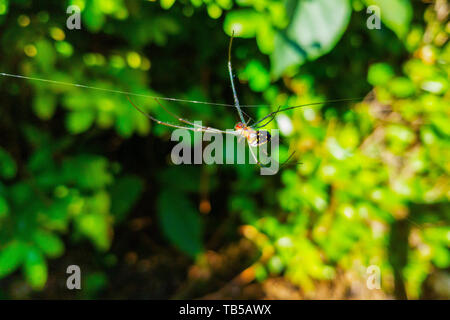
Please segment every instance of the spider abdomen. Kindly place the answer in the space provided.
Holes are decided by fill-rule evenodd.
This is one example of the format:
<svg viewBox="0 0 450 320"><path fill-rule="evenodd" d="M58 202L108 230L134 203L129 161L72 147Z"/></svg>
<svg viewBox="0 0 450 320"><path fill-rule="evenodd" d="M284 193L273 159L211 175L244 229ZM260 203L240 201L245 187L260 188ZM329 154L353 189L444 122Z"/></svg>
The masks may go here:
<svg viewBox="0 0 450 320"><path fill-rule="evenodd" d="M250 146L254 147L262 145L269 142L271 138L271 136L269 132L264 130L260 131L253 131L249 136L247 139Z"/></svg>
<svg viewBox="0 0 450 320"><path fill-rule="evenodd" d="M235 129L238 133L240 135L246 139L248 141L249 145L253 147L261 145L266 143L270 141L271 140L271 136L269 132L265 130L258 131L251 128L242 123L238 123L237 125L236 123Z"/></svg>

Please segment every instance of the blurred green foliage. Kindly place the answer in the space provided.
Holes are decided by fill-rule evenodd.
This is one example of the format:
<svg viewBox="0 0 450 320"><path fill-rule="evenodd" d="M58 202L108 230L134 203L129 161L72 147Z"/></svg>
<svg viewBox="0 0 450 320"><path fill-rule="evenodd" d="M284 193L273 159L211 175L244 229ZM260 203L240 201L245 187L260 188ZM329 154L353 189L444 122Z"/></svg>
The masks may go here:
<svg viewBox="0 0 450 320"><path fill-rule="evenodd" d="M422 281L436 268L447 269L450 265L450 214L449 63L450 59L449 26L434 6L410 0L183 0L139 1L73 0L52 4L0 0L1 71L140 94L225 102L232 102L226 70L226 48L233 29L237 37L233 52L235 71L242 84L238 95L244 104L295 105L339 98L367 97L356 105L337 106L324 103L318 107L292 110L277 118L279 124L287 120L295 130L283 136L282 156L294 149L300 165L286 167L276 177L260 177L253 166L166 166L167 150L148 149L150 164L135 159L145 154L135 141L134 133L168 142L169 127L155 126L130 106L123 95L47 83L0 78L2 99L0 113L0 278L6 278L21 268L28 284L35 289L43 289L49 276L48 262L65 254L68 243L73 248L87 238L100 253L110 249L114 227L124 222L138 200L146 206L147 214L158 219L162 236L192 259L201 256L207 247L207 224L196 206L197 199L217 195L225 205L220 209L211 200L212 214L224 209L228 220L236 216L244 237L252 239L261 250L261 258L251 267L258 282L281 274L306 292L315 290L315 280L333 280L340 269L363 274L368 265L380 265L384 291L402 296L392 278L401 278L408 298L420 298ZM171 103L167 106L189 119L197 119L219 128L231 127L236 118L233 109ZM81 7L82 30L67 30L65 8L72 3ZM366 6L377 5L381 10L382 30L366 29ZM89 275L86 297L94 298L108 280L102 272ZM168 118L152 99L139 98L137 103L157 118ZM248 112L257 119L271 111L266 106ZM149 189L157 194L155 204L140 195ZM130 142L126 157L119 156L118 146ZM404 222L408 227L405 234L399 226Z"/></svg>

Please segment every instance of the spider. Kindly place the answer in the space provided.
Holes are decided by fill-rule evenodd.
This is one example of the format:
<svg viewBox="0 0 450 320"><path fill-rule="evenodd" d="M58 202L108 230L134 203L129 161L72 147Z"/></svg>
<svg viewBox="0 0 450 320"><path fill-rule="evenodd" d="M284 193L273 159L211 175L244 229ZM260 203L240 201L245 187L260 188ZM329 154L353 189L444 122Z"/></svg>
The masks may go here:
<svg viewBox="0 0 450 320"><path fill-rule="evenodd" d="M275 119L275 114L292 109L321 104L325 102L313 103L302 105L288 107L281 109L281 105L276 111L271 112L261 119L249 125L251 118L246 122L244 118L244 113L241 108L234 83L231 60L231 51L234 34L234 30L230 38L228 53L228 69L234 100L234 105L241 121L234 126L234 131L226 131L197 124L183 118L170 111L161 104L156 96L154 99L166 112L179 121L188 125L189 126L184 126L162 121L155 118L145 112L134 103L127 94L127 98L133 107L145 116L156 123L170 127L184 129L194 131L199 131L209 133L221 133L234 135L239 137L239 139L245 139L248 143L251 154L255 161L261 168L265 167L258 159L251 147L258 147L270 142L272 138L270 134L267 130L258 130L265 127ZM326 101L329 102L352 101L357 99L338 99ZM287 163L294 154L294 150L283 163L282 166ZM263 151L268 156L264 149Z"/></svg>
<svg viewBox="0 0 450 320"><path fill-rule="evenodd" d="M238 99L234 82L231 61L231 53L232 43L234 36L234 32L233 32L229 42L228 59L228 69L234 100L234 105L238 112L239 117L241 121L236 124L233 131L226 131L197 124L185 119L170 111L159 102L158 98L153 99L170 115L179 121L188 125L189 126L185 126L174 124L157 119L145 112L134 103L128 95L127 98L133 107L149 119L158 124L170 127L190 130L198 132L231 134L237 136L241 139L244 138L247 142L250 148L251 154L258 166L265 167L258 159L251 147L258 147L271 141L271 134L266 130L258 130L261 128L265 127L274 119L276 114L282 111L280 108L276 111L270 113L260 120L251 125L247 125L250 120L246 122ZM267 119L267 121L262 125L260 124ZM293 153L289 156L288 160L292 157ZM267 154L263 149L263 153Z"/></svg>
<svg viewBox="0 0 450 320"><path fill-rule="evenodd" d="M265 167L258 159L252 148L253 147L257 147L269 142L271 140L271 136L269 132L265 130L255 130L252 126L248 126L244 123L240 122L235 125L234 131L226 131L197 124L185 119L170 111L159 102L156 97L155 100L166 112L179 121L190 126L184 126L162 121L145 112L134 103L128 95L127 98L132 106L149 119L158 124L170 127L189 130L191 131L198 132L226 134L234 135L247 140L250 152L257 165L262 168Z"/></svg>

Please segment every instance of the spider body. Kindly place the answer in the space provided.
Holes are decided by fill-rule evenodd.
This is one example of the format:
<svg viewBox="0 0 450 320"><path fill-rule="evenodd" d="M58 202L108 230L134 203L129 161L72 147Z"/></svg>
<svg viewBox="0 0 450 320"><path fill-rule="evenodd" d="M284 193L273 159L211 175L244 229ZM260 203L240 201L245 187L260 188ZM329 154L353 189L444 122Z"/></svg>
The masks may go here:
<svg viewBox="0 0 450 320"><path fill-rule="evenodd" d="M241 122L240 122L235 125L235 129L236 133L247 140L250 146L254 147L259 146L266 143L270 141L271 137L270 133L268 131L264 130L255 130Z"/></svg>

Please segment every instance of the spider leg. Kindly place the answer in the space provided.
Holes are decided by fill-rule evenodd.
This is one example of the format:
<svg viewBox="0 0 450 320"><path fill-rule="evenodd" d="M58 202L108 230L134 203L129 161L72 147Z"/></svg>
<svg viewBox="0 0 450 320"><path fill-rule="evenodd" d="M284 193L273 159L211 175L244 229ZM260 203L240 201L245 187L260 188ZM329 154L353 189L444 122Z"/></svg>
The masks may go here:
<svg viewBox="0 0 450 320"><path fill-rule="evenodd" d="M127 98L128 100L134 108L142 114L154 122L158 124L164 125L170 127L189 130L199 132L199 131L213 133L219 133L236 134L233 132L229 132L216 129L199 126L200 127L189 127L177 125L159 120L153 117L149 114L145 112L141 109L135 104L134 103L128 95Z"/></svg>
<svg viewBox="0 0 450 320"><path fill-rule="evenodd" d="M255 161L257 165L261 168L263 168L263 167L260 163L255 154L251 146L249 144L248 147L249 145L249 149L251 153L251 154Z"/></svg>
<svg viewBox="0 0 450 320"><path fill-rule="evenodd" d="M212 130L218 133L227 133L225 131L213 128L200 125L187 120L183 118L172 112L162 105L157 98L154 98L155 101L169 114L173 117L177 119L178 121L183 122L192 126L196 127L200 127L206 130ZM242 112L250 118L249 121L252 119L249 115L244 112Z"/></svg>
<svg viewBox="0 0 450 320"><path fill-rule="evenodd" d="M295 162L289 163L289 160L293 157L296 152L295 149L282 164L281 162L279 169L280 169L286 165L289 164L293 165L296 164L303 164L300 162ZM262 149L260 149L264 154L267 158L271 158L270 157L267 152L263 147ZM256 158L252 151L253 158L254 157L256 161ZM264 168L268 168L266 167L264 166ZM250 144L249 147L251 148ZM258 163L260 163L259 160ZM271 160L274 161L276 160Z"/></svg>
<svg viewBox="0 0 450 320"><path fill-rule="evenodd" d="M234 103L237 110L242 123L246 123L245 122L242 111L240 107L240 106L235 86L233 79L232 67L231 62L231 53L232 43L234 36L234 29L230 38L228 54L228 69L233 93Z"/></svg>
<svg viewBox="0 0 450 320"><path fill-rule="evenodd" d="M295 149L286 159L286 160L282 161L284 162L280 164L280 169L286 165L290 165L303 164L300 162L294 162L294 161L289 163L289 160L293 157L296 152ZM291 150L290 146L288 152Z"/></svg>
<svg viewBox="0 0 450 320"><path fill-rule="evenodd" d="M160 107L162 107L164 111L165 111L174 118L181 122L185 123L194 127L199 127L205 129L212 129L192 122L185 119L172 112L162 105L157 98L154 98L154 100L158 103Z"/></svg>
<svg viewBox="0 0 450 320"><path fill-rule="evenodd" d="M165 107L161 104L157 98L154 98L157 103L170 115L175 118L179 121L190 125L194 127L202 128L204 130L201 130L201 131L213 133L219 133L234 134L229 132L213 128L200 125L187 120L170 111Z"/></svg>
<svg viewBox="0 0 450 320"><path fill-rule="evenodd" d="M279 111L281 107L280 105L277 110L273 112L270 113L250 126L251 127L256 129L261 128L266 126L275 119L275 116ZM258 124L267 119L268 118L270 118L267 122L262 125L257 126Z"/></svg>
<svg viewBox="0 0 450 320"><path fill-rule="evenodd" d="M270 170L270 168L260 163L250 145L249 144L249 148L252 156L256 162L256 163L261 169L263 168L267 170ZM271 170L272 175L273 174L275 174L279 171L277 170L278 171Z"/></svg>
<svg viewBox="0 0 450 320"><path fill-rule="evenodd" d="M288 161L292 158L296 151L293 151L285 161L281 164L280 169L287 164L288 164ZM293 162L291 163L292 165L297 164L303 164L300 162Z"/></svg>

